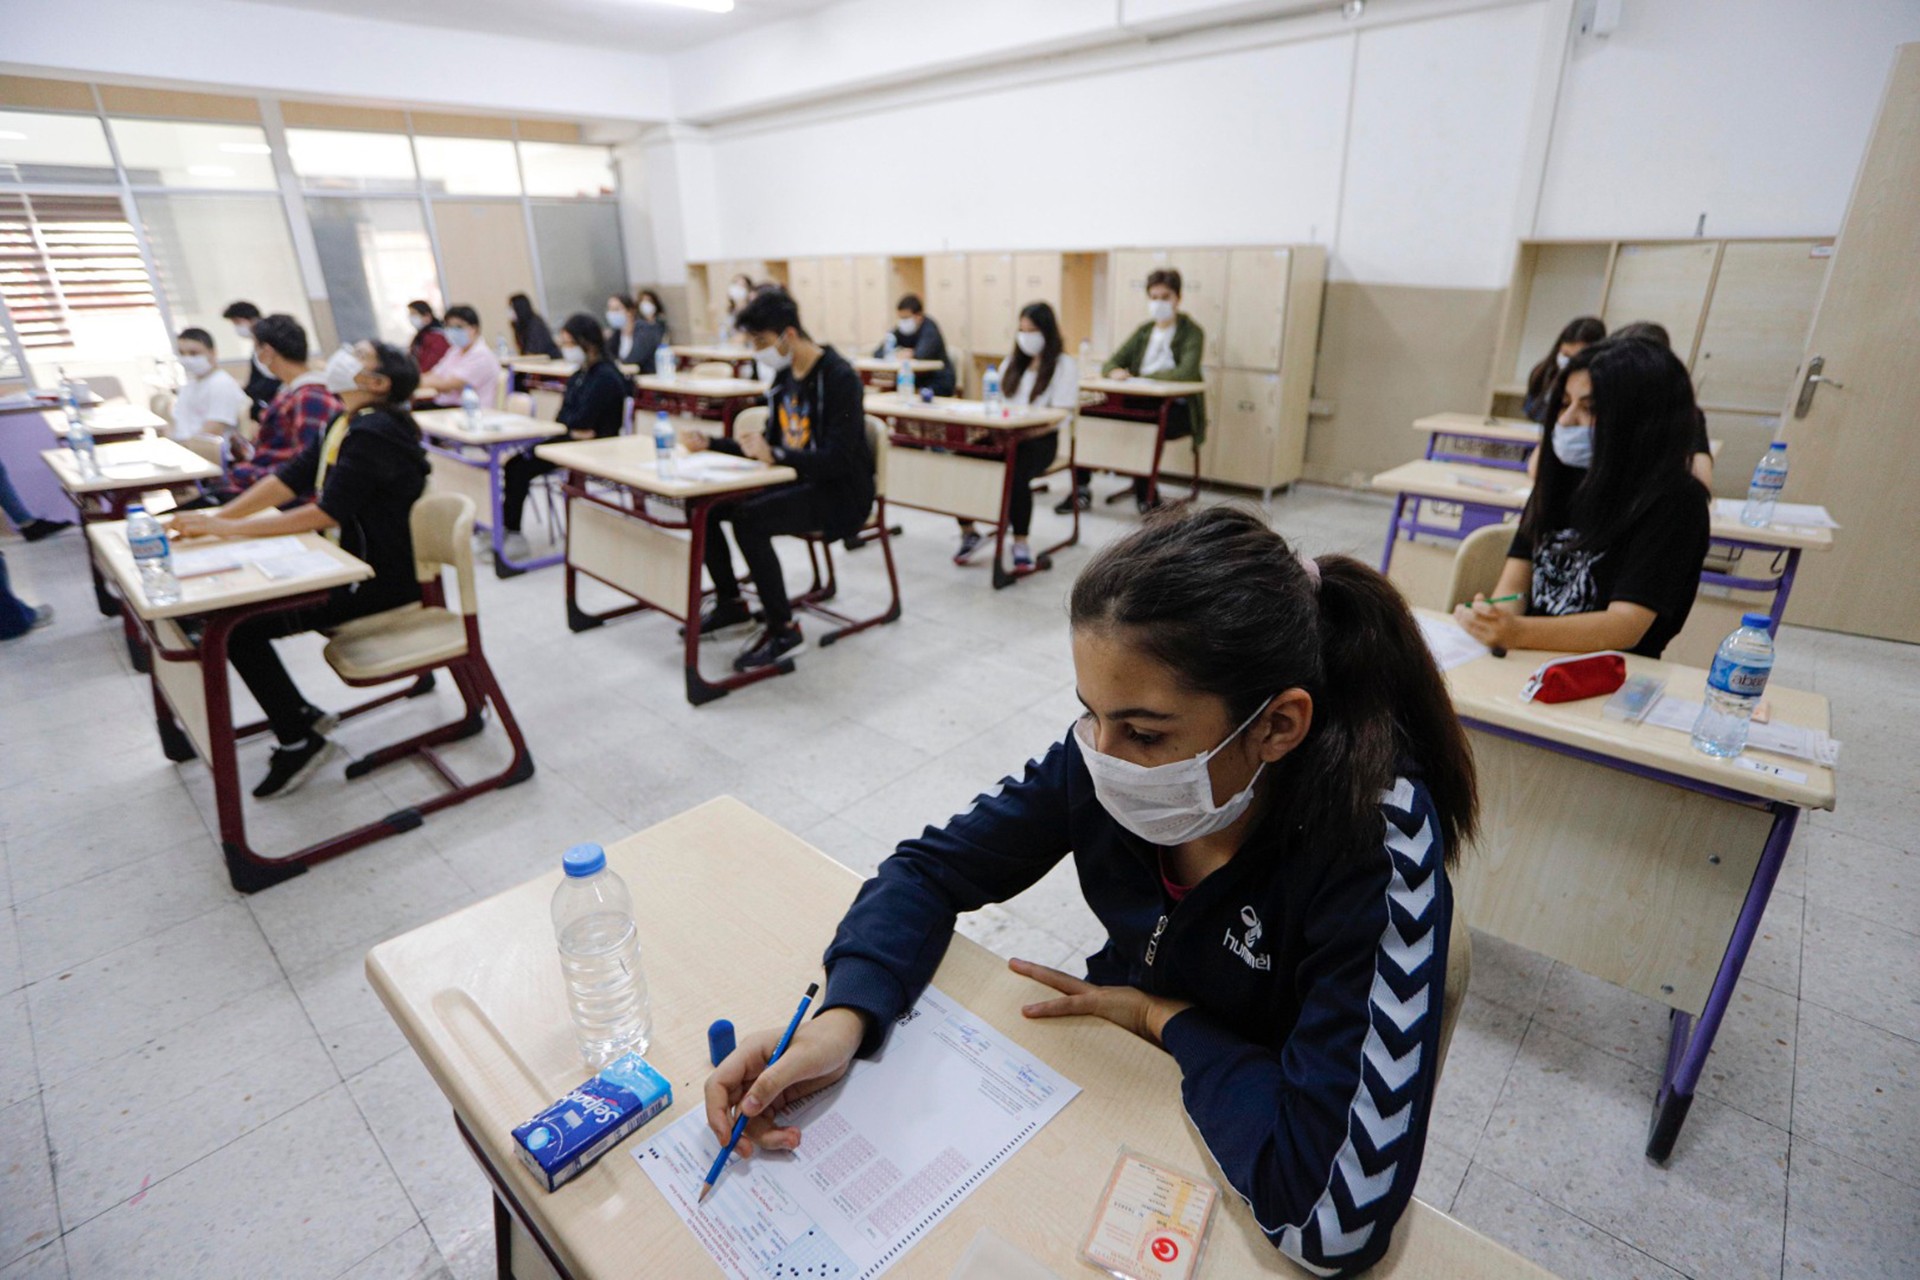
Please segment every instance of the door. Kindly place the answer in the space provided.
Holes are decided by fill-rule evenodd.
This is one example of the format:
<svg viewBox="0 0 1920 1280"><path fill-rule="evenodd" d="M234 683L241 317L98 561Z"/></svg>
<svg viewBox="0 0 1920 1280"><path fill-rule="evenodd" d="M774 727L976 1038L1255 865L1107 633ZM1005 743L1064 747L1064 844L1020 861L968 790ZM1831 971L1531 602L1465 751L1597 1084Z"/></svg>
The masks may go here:
<svg viewBox="0 0 1920 1280"><path fill-rule="evenodd" d="M1708 410L1727 409L1772 414L1794 383L1793 375L1831 255L1831 241L1806 240L1726 244L1714 284L1693 369L1697 397Z"/></svg>
<svg viewBox="0 0 1920 1280"><path fill-rule="evenodd" d="M1684 363L1691 360L1714 271L1719 243L1707 240L1699 243L1623 244L1619 248L1602 316L1609 331L1639 320L1660 323L1669 331L1673 350Z"/></svg>
<svg viewBox="0 0 1920 1280"><path fill-rule="evenodd" d="M1784 417L1791 467L1785 500L1824 503L1840 525L1831 552L1804 556L1787 613L1787 622L1920 643L1920 574L1913 565L1920 534L1920 451L1915 448L1920 412L1920 383L1913 371L1913 334L1920 307L1920 207L1920 43L1901 46L1855 186ZM1822 361L1821 382L1808 382L1814 360Z"/></svg>
<svg viewBox="0 0 1920 1280"><path fill-rule="evenodd" d="M433 201L432 214L438 239L449 304L471 304L480 316L483 335L490 344L509 331L508 297L516 291L534 295L532 261L524 214L518 201L448 201Z"/></svg>

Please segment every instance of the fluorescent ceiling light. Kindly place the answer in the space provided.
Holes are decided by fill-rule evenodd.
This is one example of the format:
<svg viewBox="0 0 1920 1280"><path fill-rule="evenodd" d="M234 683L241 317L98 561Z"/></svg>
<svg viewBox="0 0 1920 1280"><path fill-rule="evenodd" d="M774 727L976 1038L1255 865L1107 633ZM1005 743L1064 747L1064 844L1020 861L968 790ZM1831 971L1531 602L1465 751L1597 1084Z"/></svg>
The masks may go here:
<svg viewBox="0 0 1920 1280"><path fill-rule="evenodd" d="M28 135L17 131L9 130L0 130L0 140L15 141L20 141L27 140Z"/></svg>
<svg viewBox="0 0 1920 1280"><path fill-rule="evenodd" d="M219 150L225 153L251 155L271 155L271 149L269 145L264 143L224 143L219 145Z"/></svg>
<svg viewBox="0 0 1920 1280"><path fill-rule="evenodd" d="M227 166L215 165L189 165L187 171L190 176L209 178L229 178L235 176L235 170Z"/></svg>

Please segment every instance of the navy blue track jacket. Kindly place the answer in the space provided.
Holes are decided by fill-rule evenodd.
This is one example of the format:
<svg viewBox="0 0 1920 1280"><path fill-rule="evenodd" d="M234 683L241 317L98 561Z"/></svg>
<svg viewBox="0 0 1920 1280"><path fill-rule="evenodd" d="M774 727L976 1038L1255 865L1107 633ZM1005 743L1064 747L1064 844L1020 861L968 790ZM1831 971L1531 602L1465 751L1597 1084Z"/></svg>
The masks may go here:
<svg viewBox="0 0 1920 1280"><path fill-rule="evenodd" d="M1085 898L1109 932L1108 944L1088 961L1088 979L1194 1003L1168 1022L1162 1040L1182 1069L1185 1108L1222 1172L1278 1249L1319 1275L1349 1275L1377 1261L1414 1190L1435 1086L1452 902L1436 814L1424 784L1403 775L1381 799L1381 842L1359 851L1309 848L1275 816L1264 820L1233 859L1172 905L1161 884L1157 850L1117 824L1097 800L1077 743L1070 735L945 825L904 842L863 887L826 954L827 1007L851 1007L871 1016L862 1054L870 1054L931 979L948 945L957 914L1015 896L1071 852Z"/></svg>

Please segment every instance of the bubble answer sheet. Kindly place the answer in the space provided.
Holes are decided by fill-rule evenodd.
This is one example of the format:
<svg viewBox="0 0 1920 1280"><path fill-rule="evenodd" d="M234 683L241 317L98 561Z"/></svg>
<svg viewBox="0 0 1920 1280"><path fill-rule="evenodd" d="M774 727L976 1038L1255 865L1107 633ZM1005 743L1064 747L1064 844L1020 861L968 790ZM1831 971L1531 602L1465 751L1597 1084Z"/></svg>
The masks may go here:
<svg viewBox="0 0 1920 1280"><path fill-rule="evenodd" d="M780 1121L802 1130L800 1149L732 1159L704 1205L695 1202L719 1146L698 1107L642 1143L634 1155L650 1179L731 1280L868 1280L881 1274L1078 1094L1080 1089L931 986L898 1021L880 1055L855 1062L844 1079L786 1109Z"/></svg>

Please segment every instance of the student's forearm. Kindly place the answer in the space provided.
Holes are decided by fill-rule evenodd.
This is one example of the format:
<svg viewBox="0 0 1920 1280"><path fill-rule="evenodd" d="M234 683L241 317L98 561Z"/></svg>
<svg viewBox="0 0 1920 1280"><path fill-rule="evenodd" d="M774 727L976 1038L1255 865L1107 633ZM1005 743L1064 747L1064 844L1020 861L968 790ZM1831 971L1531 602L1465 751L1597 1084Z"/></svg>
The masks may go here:
<svg viewBox="0 0 1920 1280"><path fill-rule="evenodd" d="M1689 469L1692 475L1704 486L1711 488L1713 475L1714 461L1712 453L1696 453L1690 458Z"/></svg>
<svg viewBox="0 0 1920 1280"><path fill-rule="evenodd" d="M1514 619L1514 639L1509 648L1579 652L1632 649L1643 638L1654 617L1650 611L1644 617L1608 610L1556 616L1527 616Z"/></svg>
<svg viewBox="0 0 1920 1280"><path fill-rule="evenodd" d="M237 520L261 511L279 507L292 500L297 496L289 486L275 475L271 475L256 482L231 502L220 508L215 514L222 519Z"/></svg>
<svg viewBox="0 0 1920 1280"><path fill-rule="evenodd" d="M269 537L320 531L337 527L337 522L316 504L307 504L289 511L274 511L235 521L237 529L221 531L229 536Z"/></svg>

